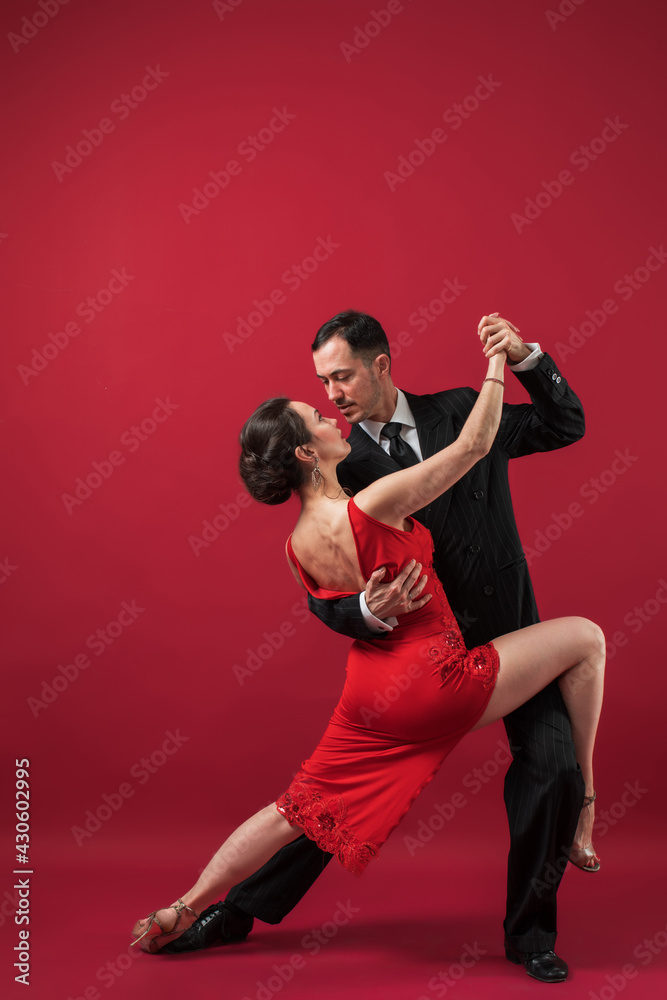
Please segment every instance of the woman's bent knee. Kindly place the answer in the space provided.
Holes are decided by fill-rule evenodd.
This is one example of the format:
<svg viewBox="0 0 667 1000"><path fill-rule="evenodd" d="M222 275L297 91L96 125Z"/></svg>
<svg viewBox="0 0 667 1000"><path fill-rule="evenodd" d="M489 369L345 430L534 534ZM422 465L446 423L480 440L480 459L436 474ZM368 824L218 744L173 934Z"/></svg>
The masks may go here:
<svg viewBox="0 0 667 1000"><path fill-rule="evenodd" d="M573 619L577 624L578 629L581 631L582 640L587 648L586 656L591 654L604 655L606 646L606 640L603 632L599 625L589 619L582 617L578 617Z"/></svg>

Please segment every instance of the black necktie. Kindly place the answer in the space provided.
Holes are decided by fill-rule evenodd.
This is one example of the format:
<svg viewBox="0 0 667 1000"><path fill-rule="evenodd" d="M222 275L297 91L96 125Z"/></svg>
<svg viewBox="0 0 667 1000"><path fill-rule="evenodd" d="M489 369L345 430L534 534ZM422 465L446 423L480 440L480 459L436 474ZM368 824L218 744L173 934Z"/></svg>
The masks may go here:
<svg viewBox="0 0 667 1000"><path fill-rule="evenodd" d="M403 468L409 467L419 463L419 458L415 452L400 435L402 424L395 422L390 422L385 425L381 431L381 435L389 439L390 443L389 452L390 456Z"/></svg>

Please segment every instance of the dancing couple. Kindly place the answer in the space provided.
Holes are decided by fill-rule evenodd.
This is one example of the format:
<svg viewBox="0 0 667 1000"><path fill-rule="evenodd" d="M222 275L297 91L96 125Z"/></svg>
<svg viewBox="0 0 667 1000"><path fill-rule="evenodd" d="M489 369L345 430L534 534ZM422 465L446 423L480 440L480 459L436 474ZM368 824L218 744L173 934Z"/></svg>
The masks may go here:
<svg viewBox="0 0 667 1000"><path fill-rule="evenodd" d="M495 313L483 317L477 330L489 368L478 390L457 389L416 397L394 387L388 341L380 324L368 315L348 310L321 327L312 348L316 371L330 399L353 427L346 441L334 420L308 404L278 397L261 404L241 430L241 475L251 497L273 506L297 495L301 512L285 549L290 570L309 595L309 606L328 626L353 637L343 692L320 742L276 802L254 814L222 844L193 887L171 904L136 922L133 935L144 951L175 953L245 938L255 916L275 924L294 907L333 855L352 873L361 874L457 743L467 733L504 718L513 758L504 784L510 831L505 955L541 982L564 981L568 966L554 953L558 879L567 860L590 874L601 867L591 842L594 816L593 746L602 702L605 644L600 627L581 617L540 622L512 511L507 460L564 446L583 436L582 406L548 355L521 340L518 329ZM409 674L412 684L380 714L372 710L374 696L399 674ZM502 404L507 367L529 391L530 404Z"/></svg>

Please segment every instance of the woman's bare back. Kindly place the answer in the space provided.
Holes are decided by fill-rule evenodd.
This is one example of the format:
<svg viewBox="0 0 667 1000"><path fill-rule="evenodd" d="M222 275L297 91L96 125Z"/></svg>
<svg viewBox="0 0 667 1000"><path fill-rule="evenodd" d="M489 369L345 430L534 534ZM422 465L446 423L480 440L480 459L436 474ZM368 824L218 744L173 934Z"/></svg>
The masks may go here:
<svg viewBox="0 0 667 1000"><path fill-rule="evenodd" d="M328 505L302 512L292 535L292 546L297 559L302 567L320 587L329 590L354 593L364 590L366 583L360 571L354 539L347 511L347 502L338 506Z"/></svg>

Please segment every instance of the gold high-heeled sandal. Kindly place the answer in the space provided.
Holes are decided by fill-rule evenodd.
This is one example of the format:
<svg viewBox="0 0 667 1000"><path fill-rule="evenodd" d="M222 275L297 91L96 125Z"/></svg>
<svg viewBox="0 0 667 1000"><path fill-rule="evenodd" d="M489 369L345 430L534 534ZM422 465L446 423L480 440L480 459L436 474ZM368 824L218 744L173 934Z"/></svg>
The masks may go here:
<svg viewBox="0 0 667 1000"><path fill-rule="evenodd" d="M199 915L179 898L177 902L161 909L174 909L176 913L176 920L173 926L169 931L165 931L164 927L157 916L158 910L137 921L132 931L135 940L131 943L131 947L138 943L144 952L153 954L158 953L165 944L169 943L168 939L173 939L183 932L178 930L182 913L187 909L197 920ZM156 934L148 934L155 925L161 929ZM147 925L142 932L140 926L147 920ZM159 940L164 939L160 945L156 946Z"/></svg>
<svg viewBox="0 0 667 1000"><path fill-rule="evenodd" d="M600 860L595 851L591 842L587 847L572 847L569 856L569 861L576 867L585 872L593 873L599 871L601 866ZM584 798L583 802L582 809L590 807L597 797L594 791L593 794ZM592 860L596 861L593 866L585 863Z"/></svg>

